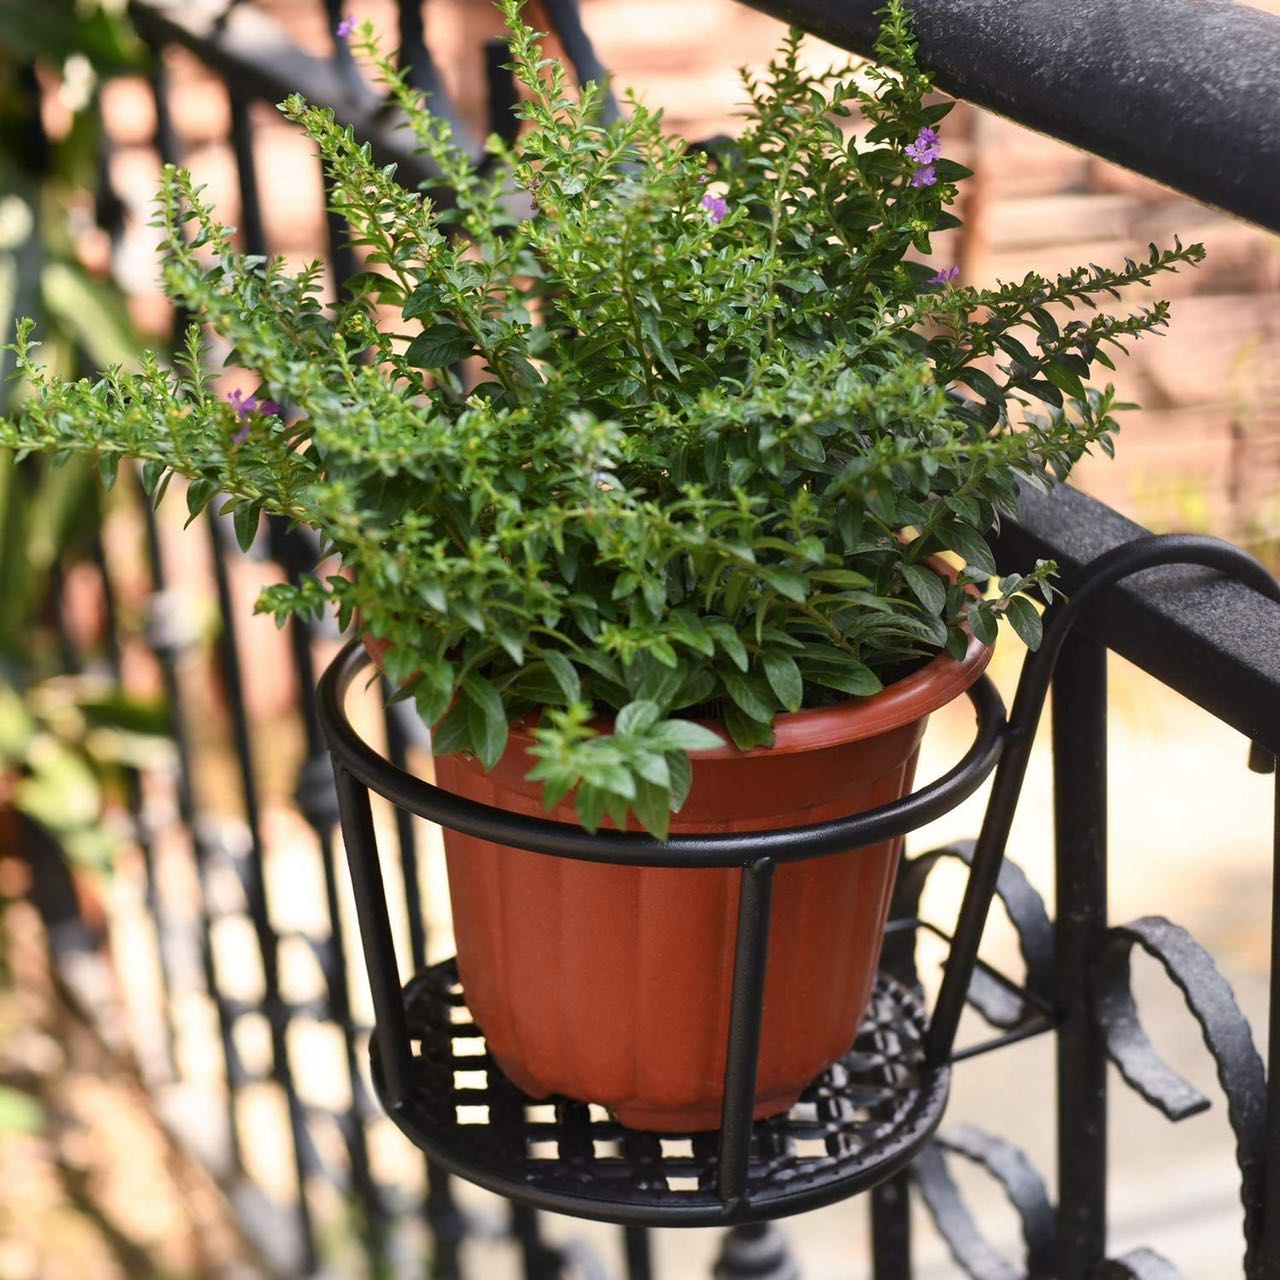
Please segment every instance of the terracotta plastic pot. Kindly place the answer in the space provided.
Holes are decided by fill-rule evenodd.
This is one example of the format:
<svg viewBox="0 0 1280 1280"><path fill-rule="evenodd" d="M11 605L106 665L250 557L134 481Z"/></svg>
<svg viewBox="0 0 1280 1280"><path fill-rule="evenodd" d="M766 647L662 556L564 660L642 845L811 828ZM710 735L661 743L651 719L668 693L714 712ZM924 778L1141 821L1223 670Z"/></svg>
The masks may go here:
<svg viewBox="0 0 1280 1280"><path fill-rule="evenodd" d="M604 1105L626 1126L669 1133L717 1128L722 1103L739 878L737 869L649 868L596 864L526 852L447 830L445 841L459 971L467 1002L497 1064L524 1092L536 1097L559 1094ZM775 745L743 753L730 747L694 755L692 792L671 829L686 833L759 830L810 823L863 811L904 795L912 785L918 749L929 714L967 690L985 668L991 650L973 639L963 662L943 655L875 696L778 717ZM902 842L895 840L848 853L779 866L775 884L755 1116L760 1118L788 1110L810 1081L850 1047L869 999ZM469 798L521 814L545 815L537 784L527 782L529 737L513 731L508 751L488 775L475 760L456 755L435 759L437 784ZM571 804L561 803L549 817L574 823Z"/></svg>

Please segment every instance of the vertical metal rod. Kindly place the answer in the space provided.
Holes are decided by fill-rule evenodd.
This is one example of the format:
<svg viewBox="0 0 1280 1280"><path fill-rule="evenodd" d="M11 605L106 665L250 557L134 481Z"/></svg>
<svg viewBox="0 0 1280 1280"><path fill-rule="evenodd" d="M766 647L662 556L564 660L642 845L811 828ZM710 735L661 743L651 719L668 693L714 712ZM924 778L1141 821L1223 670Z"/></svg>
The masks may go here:
<svg viewBox="0 0 1280 1280"><path fill-rule="evenodd" d="M799 1280L800 1273L790 1251L787 1236L776 1223L765 1221L737 1225L725 1234L720 1254L713 1268L713 1280Z"/></svg>
<svg viewBox="0 0 1280 1280"><path fill-rule="evenodd" d="M433 1280L455 1280L460 1274L460 1245L467 1234L467 1220L455 1202L450 1175L436 1163L426 1160L425 1215L432 1241L432 1262ZM396 805L394 809L408 928L411 964L415 973L427 964L427 937L424 906L420 889L418 843L412 814ZM402 706L389 704L384 708L389 760L396 768L406 768L408 740L400 715Z"/></svg>
<svg viewBox="0 0 1280 1280"><path fill-rule="evenodd" d="M904 1171L872 1189L870 1207L872 1235L873 1280L911 1280L910 1189L910 1175Z"/></svg>
<svg viewBox="0 0 1280 1280"><path fill-rule="evenodd" d="M244 1169L237 1119L237 1101L242 1072L234 1043L233 1019L220 988L213 954L209 869L210 848L204 828L198 820L197 807L192 781L192 755L177 668L178 653L187 641L174 614L175 599L167 592L163 551L153 506L144 498L143 510L152 582L151 614L148 621L148 638L160 668L166 701L168 728L175 755L174 781L179 818L189 834L198 891L195 913L199 959L206 992L215 1009L221 1043L227 1093L228 1152L232 1169L238 1176Z"/></svg>
<svg viewBox="0 0 1280 1280"><path fill-rule="evenodd" d="M1267 1061L1267 1105L1266 1160L1262 1222L1264 1230L1261 1245L1261 1275L1269 1277L1280 1276L1280 759L1274 762L1275 776L1275 803L1273 821L1273 871L1272 894L1271 977L1269 1008L1269 1047Z"/></svg>
<svg viewBox="0 0 1280 1280"><path fill-rule="evenodd" d="M329 1014L341 1030L351 1101L342 1130L351 1166L352 1185L364 1208L369 1229L368 1242L375 1266L382 1266L386 1210L371 1171L365 1123L367 1105L350 997L350 978L341 923L334 832L339 816L330 761L322 739L314 697L305 696L298 700L306 741L306 757L300 771L297 795L298 808L315 833L319 850L329 928L323 959ZM269 519L268 527L271 556L285 571L289 581L296 585L315 557L299 531L288 531L281 520ZM300 689L315 689L311 625L296 618L288 625L291 653Z"/></svg>
<svg viewBox="0 0 1280 1280"><path fill-rule="evenodd" d="M1057 1280L1084 1280L1095 1275L1106 1257L1107 1153L1107 1060L1101 1034L1094 1019L1089 990L1089 968L1107 921L1107 865L1106 650L1093 642L1075 634L1064 643L1053 685L1053 728L1056 894L1055 949L1055 1000L1060 1021L1057 1039L1058 1185Z"/></svg>
<svg viewBox="0 0 1280 1280"><path fill-rule="evenodd" d="M307 1173L305 1153L308 1142L306 1110L297 1091L288 1050L289 1009L281 995L279 979L279 938L270 918L266 894L264 842L262 838L256 770L249 718L244 698L240 652L226 559L225 522L210 509L207 518L217 597L223 630L218 656L232 723L242 801L250 843L242 879L248 913L262 963L264 1003L271 1041L273 1077L284 1092L289 1119L294 1171L298 1190L295 1208L301 1245L301 1261L304 1272L315 1270L317 1257L314 1231L306 1185Z"/></svg>
<svg viewBox="0 0 1280 1280"><path fill-rule="evenodd" d="M731 1207L741 1202L746 1194L763 1013L773 882L776 863L770 858L763 858L741 869L740 891L719 1153L718 1190L721 1200Z"/></svg>
<svg viewBox="0 0 1280 1280"><path fill-rule="evenodd" d="M218 603L223 630L219 653L233 728L245 818L251 836L244 881L247 906L263 965L265 1003L271 1039L274 1077L284 1092L289 1117L298 1194L295 1208L302 1245L302 1265L307 1272L315 1269L317 1249L307 1189L306 1150L309 1144L307 1113L296 1088L288 1047L288 1027L292 1013L281 996L279 980L279 939L270 918L266 894L265 849L261 831L257 778L249 717L244 699L239 643L227 566L227 523L210 509L207 516ZM241 201L240 227L247 253L264 256L268 251L255 163L249 103L228 83L231 138Z"/></svg>
<svg viewBox="0 0 1280 1280"><path fill-rule="evenodd" d="M161 1001L161 1023L163 1039L163 1070L168 1080L176 1076L176 1034L174 1025L172 979L168 959L168 933L165 923L165 906L160 896L152 831L143 796L139 770L130 766L122 770L126 804L130 817L133 839L141 854L144 902L154 930ZM100 577L104 600L107 664L117 685L123 681L123 666L120 642L120 623L116 592L104 546L100 536L94 539L92 556Z"/></svg>
<svg viewBox="0 0 1280 1280"><path fill-rule="evenodd" d="M397 805L394 809L409 938L411 963L415 972L425 967L427 962L427 945L424 906L420 888L418 846L413 817L407 810ZM407 737L399 716L401 708L398 704L387 704L384 715L389 762L397 769L405 769L407 762Z"/></svg>
<svg viewBox="0 0 1280 1280"><path fill-rule="evenodd" d="M376 1018L374 1033L379 1048L385 1085L392 1109L410 1093L413 1060L368 791L336 762L333 768L343 836Z"/></svg>
<svg viewBox="0 0 1280 1280"><path fill-rule="evenodd" d="M530 1206L512 1201L511 1208L511 1229L521 1248L523 1280L560 1280L563 1273L561 1253L543 1241L538 1213Z"/></svg>
<svg viewBox="0 0 1280 1280"><path fill-rule="evenodd" d="M623 1230L626 1273L626 1280L653 1280L653 1270L650 1234L647 1228L635 1226L625 1226Z"/></svg>

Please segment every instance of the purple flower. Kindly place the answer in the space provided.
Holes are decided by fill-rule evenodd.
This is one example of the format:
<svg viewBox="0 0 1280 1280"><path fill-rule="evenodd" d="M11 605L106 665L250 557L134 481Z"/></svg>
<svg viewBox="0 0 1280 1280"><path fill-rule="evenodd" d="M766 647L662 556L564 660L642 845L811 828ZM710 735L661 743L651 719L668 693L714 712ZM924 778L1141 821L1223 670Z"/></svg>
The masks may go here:
<svg viewBox="0 0 1280 1280"><path fill-rule="evenodd" d="M243 442L248 436L250 429L249 416L255 413L267 416L281 416L283 412L282 406L271 400L258 401L253 395L247 395L242 391L237 389L227 394L226 399L238 416L246 421L233 435L234 442L238 444Z"/></svg>
<svg viewBox="0 0 1280 1280"><path fill-rule="evenodd" d="M701 204L708 212L711 222L717 224L728 214L728 203L721 197L708 193L701 199Z"/></svg>
<svg viewBox="0 0 1280 1280"><path fill-rule="evenodd" d="M958 264L953 266L939 270L929 279L928 283L938 285L943 285L958 277L960 270Z"/></svg>
<svg viewBox="0 0 1280 1280"><path fill-rule="evenodd" d="M355 21L354 17L350 15L346 15L339 22L335 31L337 38L344 40L348 39L355 31Z"/></svg>
<svg viewBox="0 0 1280 1280"><path fill-rule="evenodd" d="M935 185L937 177L933 164L927 164L917 170L911 177L910 185L916 188Z"/></svg>
<svg viewBox="0 0 1280 1280"><path fill-rule="evenodd" d="M920 130L916 141L905 148L906 154L919 165L928 165L939 158L941 151L938 133L928 126L923 126Z"/></svg>

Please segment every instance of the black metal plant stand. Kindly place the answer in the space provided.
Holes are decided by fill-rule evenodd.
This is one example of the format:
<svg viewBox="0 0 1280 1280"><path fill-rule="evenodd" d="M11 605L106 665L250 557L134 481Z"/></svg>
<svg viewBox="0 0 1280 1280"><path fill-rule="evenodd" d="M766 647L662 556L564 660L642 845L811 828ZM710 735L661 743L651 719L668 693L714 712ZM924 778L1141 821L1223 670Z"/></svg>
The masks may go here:
<svg viewBox="0 0 1280 1280"><path fill-rule="evenodd" d="M372 1055L374 1083L390 1117L435 1163L524 1205L625 1224L691 1226L762 1221L814 1208L886 1183L920 1152L943 1117L952 1062L1054 1027L1053 1010L978 961L978 950L1036 729L1062 643L1089 601L1123 577L1163 564L1199 564L1232 575L1274 599L1280 597L1277 582L1244 552L1210 538L1143 537L1102 555L1085 567L1047 614L1043 645L1026 661L1010 715L985 676L968 692L978 717L974 742L962 760L939 780L891 804L848 818L788 830L657 839L642 833L598 832L496 810L441 790L388 763L356 734L344 710L345 694L368 657L353 640L327 670L318 687L318 715L333 761L343 831L376 1015ZM718 1132L677 1137L624 1130L601 1108L564 1099L536 1102L517 1091L483 1050L482 1030L472 1023L451 961L425 969L401 987L371 813L371 790L405 811L469 834L549 856L632 865L740 868L741 883L722 1121ZM930 1015L914 987L882 971L855 1045L784 1116L752 1123L773 879L778 863L830 855L904 834L944 813L974 792L995 768L996 775L954 935L937 999ZM976 969L1022 999L1025 1017L1002 1035L956 1054L955 1035ZM890 922L893 933L922 927L915 919Z"/></svg>

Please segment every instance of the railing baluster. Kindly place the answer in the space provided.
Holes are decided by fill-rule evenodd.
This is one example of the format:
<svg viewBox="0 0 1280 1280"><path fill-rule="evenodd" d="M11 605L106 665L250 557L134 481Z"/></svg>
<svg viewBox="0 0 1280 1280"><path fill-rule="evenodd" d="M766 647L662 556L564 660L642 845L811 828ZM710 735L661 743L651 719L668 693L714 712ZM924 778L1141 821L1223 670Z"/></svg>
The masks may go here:
<svg viewBox="0 0 1280 1280"><path fill-rule="evenodd" d="M873 1280L911 1280L910 1183L910 1176L905 1172L872 1189L870 1200L870 1211L872 1234Z"/></svg>
<svg viewBox="0 0 1280 1280"><path fill-rule="evenodd" d="M1089 969L1107 921L1106 649L1077 634L1064 643L1054 678L1052 715L1055 804L1056 917L1055 930L1056 1005L1061 1024L1058 1033L1058 1280L1090 1280L1106 1257L1107 1154L1107 1061L1105 1047L1089 998Z"/></svg>
<svg viewBox="0 0 1280 1280"><path fill-rule="evenodd" d="M294 1210L299 1234L300 1262L305 1275L316 1267L317 1250L306 1184L307 1172L305 1153L308 1143L306 1110L296 1089L288 1048L289 1008L282 997L279 980L279 938L270 918L265 885L265 849L262 833L252 733L244 698L238 638L227 565L225 521L210 509L207 518L222 632L217 651L231 718L242 802L249 835L249 849L241 877L249 916L254 931L263 972L263 1009L270 1031L273 1078L284 1092L289 1120L293 1167L298 1189Z"/></svg>
<svg viewBox="0 0 1280 1280"><path fill-rule="evenodd" d="M1270 995L1268 1011L1269 1027L1267 1069L1267 1096L1266 1165L1263 1216L1263 1241L1261 1249L1261 1274L1268 1277L1280 1276L1280 891L1280 760L1273 760L1272 765L1275 772L1275 795L1273 815L1273 855Z"/></svg>
<svg viewBox="0 0 1280 1280"><path fill-rule="evenodd" d="M351 1099L342 1128L351 1169L352 1185L364 1211L368 1245L375 1267L385 1266L387 1211L371 1171L365 1125L369 1104L364 1085L350 998L350 974L342 928L336 867L335 830L338 814L331 766L322 741L313 698L304 695L298 704L305 732L306 756L300 771L297 793L298 808L316 835L323 874L325 903L330 929L324 966L329 1013L342 1032L346 1075ZM268 520L268 537L272 558L283 568L290 582L296 584L311 566L315 555L299 533L287 531L282 521ZM295 672L302 691L315 687L311 624L295 619L287 627Z"/></svg>

